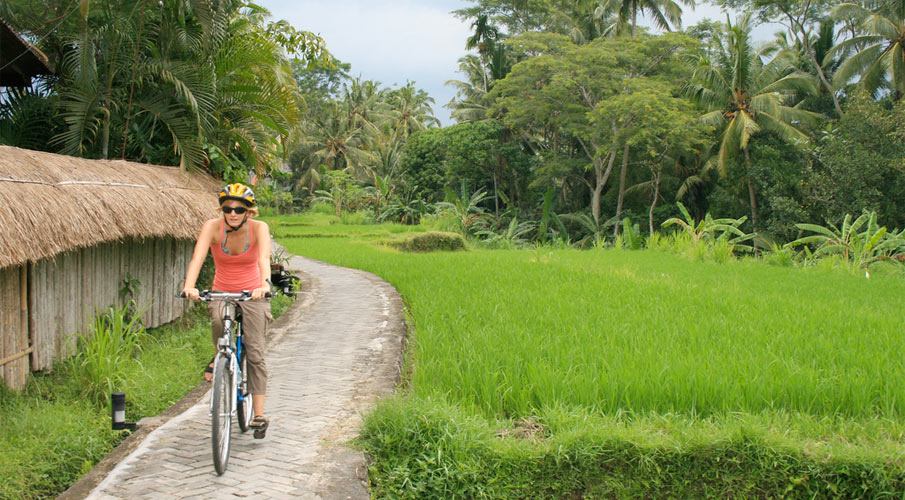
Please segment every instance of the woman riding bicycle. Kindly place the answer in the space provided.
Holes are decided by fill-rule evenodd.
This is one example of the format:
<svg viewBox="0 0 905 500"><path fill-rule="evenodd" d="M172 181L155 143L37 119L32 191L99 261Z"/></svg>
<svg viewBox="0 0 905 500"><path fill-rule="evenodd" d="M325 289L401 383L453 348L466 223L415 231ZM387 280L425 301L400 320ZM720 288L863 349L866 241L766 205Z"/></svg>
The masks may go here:
<svg viewBox="0 0 905 500"><path fill-rule="evenodd" d="M255 437L263 437L269 422L264 413L267 372L264 356L266 330L272 320L269 301L265 300L265 294L271 292L269 286L271 247L269 228L266 223L248 218L258 215L253 190L241 183L226 185L219 194L220 209L224 217L207 220L201 230L186 274L184 290L186 297L195 301L199 301L199 291L196 287L196 281L208 251L212 254L215 266L213 290L225 292L239 292L251 289L253 301L243 303L239 306L242 312L243 342L247 358L249 391L252 395L254 418L250 425L255 431ZM215 347L218 339L223 333L223 302L211 302L212 336ZM204 379L211 382L213 368L212 362L205 368Z"/></svg>

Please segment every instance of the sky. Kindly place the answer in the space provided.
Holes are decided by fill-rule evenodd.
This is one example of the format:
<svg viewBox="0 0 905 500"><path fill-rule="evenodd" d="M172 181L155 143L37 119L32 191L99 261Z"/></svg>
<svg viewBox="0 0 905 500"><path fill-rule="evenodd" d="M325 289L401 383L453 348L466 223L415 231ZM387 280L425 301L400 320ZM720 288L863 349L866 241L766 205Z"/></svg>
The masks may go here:
<svg viewBox="0 0 905 500"><path fill-rule="evenodd" d="M445 106L454 96L454 89L443 84L450 79L464 79L464 75L457 73L458 59L466 54L465 41L470 35L470 23L459 20L450 12L475 4L466 0L258 0L257 4L267 8L275 19L285 19L297 29L313 32L323 38L329 51L340 60L351 64L351 74L366 80L375 80L388 87L399 87L412 80L417 87L428 92L435 101L434 113L444 126L453 123ZM702 3L693 11L683 13L683 26L693 25L705 17L715 20L724 20L725 16L718 7ZM755 38L770 38L773 28L762 27L755 30Z"/></svg>

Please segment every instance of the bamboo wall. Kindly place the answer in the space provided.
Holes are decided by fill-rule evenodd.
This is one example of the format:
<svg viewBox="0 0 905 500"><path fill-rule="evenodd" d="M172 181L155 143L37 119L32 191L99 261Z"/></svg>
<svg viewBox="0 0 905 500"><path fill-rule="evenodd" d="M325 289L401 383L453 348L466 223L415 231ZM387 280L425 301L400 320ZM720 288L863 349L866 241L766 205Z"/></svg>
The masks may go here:
<svg viewBox="0 0 905 500"><path fill-rule="evenodd" d="M184 313L187 306L184 300L176 297L194 246L191 240L162 239L126 240L80 249L23 266L0 269L0 363L0 375L12 388L22 388L29 372L50 368L54 362L72 355L76 347L76 339L96 313L117 302L119 293L127 274L141 282L135 299L140 309L145 311L142 324L150 328L172 321Z"/></svg>
<svg viewBox="0 0 905 500"><path fill-rule="evenodd" d="M0 377L12 387L16 388L24 386L29 370L29 355L32 351L30 346L27 311L27 284L25 267L7 267L0 270Z"/></svg>

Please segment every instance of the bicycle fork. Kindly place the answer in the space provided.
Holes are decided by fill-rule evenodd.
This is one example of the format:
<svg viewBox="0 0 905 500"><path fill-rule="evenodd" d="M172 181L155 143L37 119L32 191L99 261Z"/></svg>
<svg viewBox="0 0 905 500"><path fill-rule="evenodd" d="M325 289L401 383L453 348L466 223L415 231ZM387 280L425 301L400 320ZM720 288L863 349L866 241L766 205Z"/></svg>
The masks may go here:
<svg viewBox="0 0 905 500"><path fill-rule="evenodd" d="M215 356L214 361L215 368L218 364L219 360L225 356L229 359L225 368L229 371L231 383L230 385L229 410L229 418L235 416L237 410L236 406L237 402L239 382L242 382L238 379L239 373L238 366L235 355L229 347L222 348ZM209 405L209 416L212 416L215 410L213 396ZM225 341L221 337L220 342Z"/></svg>

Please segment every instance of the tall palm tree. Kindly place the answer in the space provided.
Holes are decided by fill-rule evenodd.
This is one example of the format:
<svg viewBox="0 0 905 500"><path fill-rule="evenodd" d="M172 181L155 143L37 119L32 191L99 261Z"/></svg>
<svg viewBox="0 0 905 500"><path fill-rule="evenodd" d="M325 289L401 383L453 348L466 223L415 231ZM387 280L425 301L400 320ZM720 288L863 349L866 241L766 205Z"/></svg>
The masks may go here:
<svg viewBox="0 0 905 500"><path fill-rule="evenodd" d="M729 21L725 36L719 35L717 42L721 50L716 51L714 60L704 56L699 60L690 84L686 88L687 94L707 110L700 120L721 129L719 151L714 161L721 174L725 175L727 162L741 151L744 155L749 199L754 229L757 232L757 204L751 176L751 162L748 144L758 131L769 131L791 143L804 143L808 139L800 127L817 120L820 115L786 105L790 95L803 92L814 94L816 90L813 77L796 71L790 72L792 65L789 51L780 52L766 62L766 57L773 54L773 46L767 46L760 51L755 50L750 41L750 16L744 14L734 27Z"/></svg>
<svg viewBox="0 0 905 500"><path fill-rule="evenodd" d="M813 100L831 100L837 114L842 117L842 111L835 93L835 88L829 82L844 59L844 52L829 53L834 46L837 34L833 20L824 20L819 25L815 33L807 32L802 36L796 34L790 42L787 32L778 32L774 41L780 50L790 51L794 56L794 66L800 71L814 75L821 83L817 88L817 94ZM813 101L804 105L814 105ZM803 99L810 96L797 96Z"/></svg>
<svg viewBox="0 0 905 500"><path fill-rule="evenodd" d="M617 32L621 32L628 28L632 37L637 36L637 16L639 12L643 14L646 12L651 18L654 25L661 29L669 31L672 26L681 26L681 19L682 9L674 0L604 0L599 5L594 16L601 19L610 13L615 13L617 17ZM695 5L694 0L679 0L685 5L693 9Z"/></svg>
<svg viewBox="0 0 905 500"><path fill-rule="evenodd" d="M375 134L379 132L379 127L390 120L389 107L386 101L386 90L380 88L380 82L355 78L345 88L343 103L348 112L351 127L360 128L364 134Z"/></svg>
<svg viewBox="0 0 905 500"><path fill-rule="evenodd" d="M851 38L841 42L830 51L830 56L849 51L853 53L839 68L833 78L837 86L847 84L856 74L861 76L859 85L874 95L880 87L887 86L893 91L893 99L900 100L905 94L905 0L886 0L878 2L880 7L873 11L854 3L844 3L833 9L831 13L835 18L853 21L858 27L859 33Z"/></svg>
<svg viewBox="0 0 905 500"><path fill-rule="evenodd" d="M513 63L510 54L510 50L505 44L499 44L494 47L486 63L473 54L468 54L458 60L459 72L465 75L466 80L447 80L445 85L454 87L457 92L455 97L445 106L452 111L451 115L458 123L482 121L488 118L486 113L489 106L487 95L495 82L504 78L511 71Z"/></svg>
<svg viewBox="0 0 905 500"><path fill-rule="evenodd" d="M325 164L328 170L360 170L363 165L375 164L373 155L365 149L365 135L360 125L356 125L354 116L349 113L342 103L334 101L324 109L316 116L311 124L311 133L309 141L313 147L312 156L320 164Z"/></svg>
<svg viewBox="0 0 905 500"><path fill-rule="evenodd" d="M433 98L423 90L416 89L413 82L407 82L405 86L389 92L387 102L390 108L389 116L391 117L394 133L399 134L404 141L411 133L422 130L431 126L440 126L439 120L434 116L431 106L434 102Z"/></svg>
<svg viewBox="0 0 905 500"><path fill-rule="evenodd" d="M493 48L500 35L498 28L491 24L486 14L478 14L471 26L475 33L466 40L466 50L476 49L482 57L486 58Z"/></svg>

